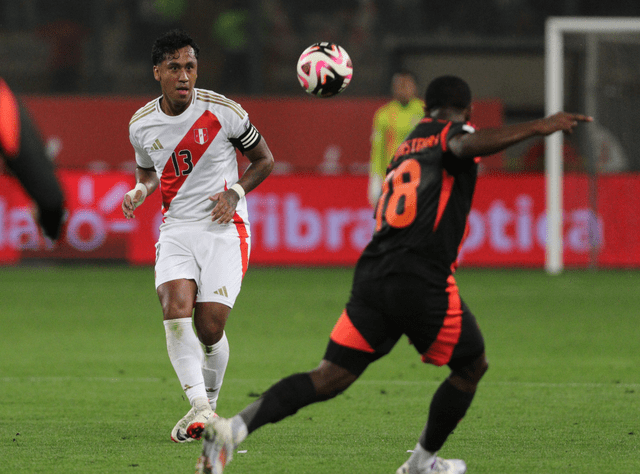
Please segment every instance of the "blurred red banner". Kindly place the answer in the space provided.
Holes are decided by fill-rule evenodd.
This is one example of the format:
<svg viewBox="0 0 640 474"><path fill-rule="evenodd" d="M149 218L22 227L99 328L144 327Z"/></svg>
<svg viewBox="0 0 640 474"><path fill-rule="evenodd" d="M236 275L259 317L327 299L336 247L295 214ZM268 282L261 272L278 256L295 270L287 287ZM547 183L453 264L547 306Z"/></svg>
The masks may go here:
<svg viewBox="0 0 640 474"><path fill-rule="evenodd" d="M276 160L276 174L306 173L363 175L368 173L371 131L374 112L388 99L376 98L319 100L311 97L305 99L230 97L240 103L265 138ZM26 97L22 99L42 133L49 153L58 167L94 171L131 171L135 166L134 151L129 141L128 124L133 114L153 98L72 97ZM473 103L473 123L481 128L499 126L503 123L503 106L499 100L480 100ZM496 155L483 161L486 168L498 168L502 166L501 155ZM240 157L240 164L246 166L249 161Z"/></svg>
<svg viewBox="0 0 640 474"><path fill-rule="evenodd" d="M135 183L129 173L114 172L101 174L64 170L59 173L66 196L69 213L61 240L55 244L43 238L34 220L32 204L13 178L0 175L0 263L11 264L26 259L74 259L127 261L139 265L154 264L155 245L162 217L159 192L152 194L136 212L136 219L125 220L120 207L123 196ZM353 265L371 236L374 224L373 213L366 201L367 178L363 176L271 176L247 196L251 228L251 265ZM493 267L543 267L546 236L544 179L542 175L504 176L484 176L479 179L473 207L469 217L469 232L461 252L461 265ZM598 180L597 211L590 210L587 177L579 175L566 175L564 183L564 261L567 266L587 267L594 253L600 267L623 268L640 266L640 215L640 175L609 175Z"/></svg>

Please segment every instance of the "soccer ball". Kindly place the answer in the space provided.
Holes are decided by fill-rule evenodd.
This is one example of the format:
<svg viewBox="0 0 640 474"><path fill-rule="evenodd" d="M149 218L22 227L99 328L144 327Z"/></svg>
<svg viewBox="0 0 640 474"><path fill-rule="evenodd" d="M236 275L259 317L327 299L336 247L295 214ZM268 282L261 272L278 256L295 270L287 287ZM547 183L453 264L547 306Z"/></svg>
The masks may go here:
<svg viewBox="0 0 640 474"><path fill-rule="evenodd" d="M328 42L320 42L312 45L303 51L297 63L297 75L300 83L307 93L324 98L333 96L344 90L351 81L353 69L351 60L345 49L336 44Z"/></svg>

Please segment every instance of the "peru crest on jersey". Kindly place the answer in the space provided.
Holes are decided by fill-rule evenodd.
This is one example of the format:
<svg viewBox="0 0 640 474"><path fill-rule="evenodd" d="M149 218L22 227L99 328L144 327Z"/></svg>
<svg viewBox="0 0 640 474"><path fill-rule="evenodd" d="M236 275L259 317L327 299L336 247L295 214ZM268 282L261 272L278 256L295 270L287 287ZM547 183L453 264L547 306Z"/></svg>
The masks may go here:
<svg viewBox="0 0 640 474"><path fill-rule="evenodd" d="M197 144L202 145L208 142L208 129L206 128L199 128L194 130L194 139Z"/></svg>

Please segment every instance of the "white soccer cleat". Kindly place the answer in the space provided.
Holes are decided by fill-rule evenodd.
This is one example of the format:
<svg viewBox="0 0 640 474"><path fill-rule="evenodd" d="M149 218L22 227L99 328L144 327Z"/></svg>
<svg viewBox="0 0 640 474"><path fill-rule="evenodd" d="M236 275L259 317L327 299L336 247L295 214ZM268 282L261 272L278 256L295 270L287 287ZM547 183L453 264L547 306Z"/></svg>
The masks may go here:
<svg viewBox="0 0 640 474"><path fill-rule="evenodd" d="M202 453L197 462L196 467L196 474L221 474L228 463L232 460L233 452L235 445L232 432L231 421L223 418L215 417L205 426Z"/></svg>
<svg viewBox="0 0 640 474"><path fill-rule="evenodd" d="M444 459L437 456L430 466L422 467L418 467L410 463L411 459L405 462L396 472L396 474L462 474L466 473L466 465L464 461L457 459Z"/></svg>
<svg viewBox="0 0 640 474"><path fill-rule="evenodd" d="M195 416L195 408L191 408L187 414L181 419L180 419L171 432L171 440L177 443L181 443L190 442L194 439L187 434L187 429L191 422Z"/></svg>
<svg viewBox="0 0 640 474"><path fill-rule="evenodd" d="M218 416L215 413L208 404L201 407L194 407L194 415L188 424L186 430L187 436L193 439L199 440L205 428L205 424L210 420Z"/></svg>

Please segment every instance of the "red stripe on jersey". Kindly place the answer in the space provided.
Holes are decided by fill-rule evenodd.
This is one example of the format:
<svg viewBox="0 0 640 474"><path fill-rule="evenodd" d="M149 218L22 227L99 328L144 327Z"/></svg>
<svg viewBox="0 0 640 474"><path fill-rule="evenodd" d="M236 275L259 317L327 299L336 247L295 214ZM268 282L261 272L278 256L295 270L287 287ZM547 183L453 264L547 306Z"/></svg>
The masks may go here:
<svg viewBox="0 0 640 474"><path fill-rule="evenodd" d="M221 128L221 124L213 113L207 110L195 122L174 150L172 159L168 160L163 170L161 178L161 188L163 204L163 212L167 211L173 199L187 178L189 174L183 174L185 170L192 170L211 144ZM202 140L203 133L195 133L200 129L207 129L206 141ZM185 158L190 159L190 164L185 162ZM176 163L178 168L184 167L180 169L176 169Z"/></svg>
<svg viewBox="0 0 640 474"><path fill-rule="evenodd" d="M447 135L452 125L452 122L448 122L441 132L441 146L443 151L446 152L447 150L448 143L447 142Z"/></svg>
<svg viewBox="0 0 640 474"><path fill-rule="evenodd" d="M447 280L448 284L447 290L448 296L448 308L442 325L436 339L429 348L422 356L422 362L429 363L439 366L447 364L450 360L455 347L459 340L462 327L462 314L461 301L458 288L453 275L450 275Z"/></svg>
<svg viewBox="0 0 640 474"><path fill-rule="evenodd" d="M15 97L4 80L0 79L0 109L2 112L0 115L0 145L6 157L10 159L17 157L20 147L20 124L18 103Z"/></svg>
<svg viewBox="0 0 640 474"><path fill-rule="evenodd" d="M469 223L467 219L465 226L465 229L463 235L463 236L458 247L458 250L457 255L459 255L461 251L463 245L469 233L470 229ZM456 259L451 265L451 271L453 274L457 270L458 264L458 260L456 257Z"/></svg>
<svg viewBox="0 0 640 474"><path fill-rule="evenodd" d="M339 345L364 352L371 353L375 352L374 350L355 327L349 317L345 309L342 313L338 321L331 332L330 339Z"/></svg>
<svg viewBox="0 0 640 474"><path fill-rule="evenodd" d="M233 221L239 234L240 240L240 247L242 263L242 272L243 278L247 270L249 258L249 247L248 240L249 236L246 227L246 225L237 212L234 214Z"/></svg>
<svg viewBox="0 0 640 474"><path fill-rule="evenodd" d="M454 182L454 177L448 174L446 170L443 169L442 181L442 185L438 204L437 213L433 228L434 232L436 231L449 199L450 198Z"/></svg>

